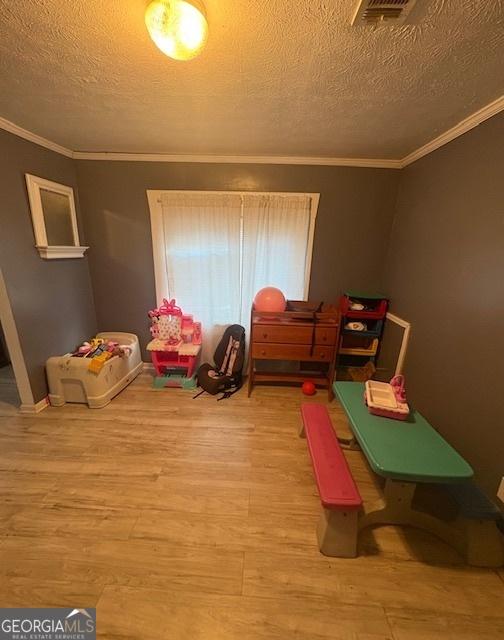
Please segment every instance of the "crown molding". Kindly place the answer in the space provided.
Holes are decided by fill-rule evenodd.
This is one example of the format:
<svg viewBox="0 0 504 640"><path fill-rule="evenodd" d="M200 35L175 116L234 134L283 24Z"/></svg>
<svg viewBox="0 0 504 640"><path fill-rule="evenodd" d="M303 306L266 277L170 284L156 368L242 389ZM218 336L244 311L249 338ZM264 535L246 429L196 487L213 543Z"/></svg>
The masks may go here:
<svg viewBox="0 0 504 640"><path fill-rule="evenodd" d="M462 135L488 119L504 110L504 94L461 121L456 125L431 141L401 159L347 158L284 156L254 156L166 154L107 152L93 152L73 151L21 127L4 118L0 117L0 128L29 141L73 159L84 160L147 162L249 164L306 165L401 169L411 164Z"/></svg>
<svg viewBox="0 0 504 640"><path fill-rule="evenodd" d="M26 140L70 158L74 155L72 151L58 144L27 130L4 118L0 117L0 128Z"/></svg>
<svg viewBox="0 0 504 640"><path fill-rule="evenodd" d="M459 122L458 124L432 140L418 149L409 154L400 161L401 168L405 167L469 131L493 116L504 110L504 95L503 95Z"/></svg>
<svg viewBox="0 0 504 640"><path fill-rule="evenodd" d="M306 157L292 156L254 156L202 155L130 153L104 152L73 152L73 158L80 160L87 160L145 162L198 163L261 164L342 166L401 169L401 164L399 160L389 159L357 158Z"/></svg>

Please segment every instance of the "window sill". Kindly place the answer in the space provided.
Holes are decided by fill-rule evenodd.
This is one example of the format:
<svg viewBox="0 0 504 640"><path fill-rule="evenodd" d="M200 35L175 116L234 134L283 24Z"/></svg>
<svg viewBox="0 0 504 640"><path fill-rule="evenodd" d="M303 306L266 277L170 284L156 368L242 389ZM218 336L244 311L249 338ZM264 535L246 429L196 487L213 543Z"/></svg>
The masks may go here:
<svg viewBox="0 0 504 640"><path fill-rule="evenodd" d="M46 259L56 259L79 258L84 257L84 254L89 247L85 246L47 246L35 245L41 258Z"/></svg>

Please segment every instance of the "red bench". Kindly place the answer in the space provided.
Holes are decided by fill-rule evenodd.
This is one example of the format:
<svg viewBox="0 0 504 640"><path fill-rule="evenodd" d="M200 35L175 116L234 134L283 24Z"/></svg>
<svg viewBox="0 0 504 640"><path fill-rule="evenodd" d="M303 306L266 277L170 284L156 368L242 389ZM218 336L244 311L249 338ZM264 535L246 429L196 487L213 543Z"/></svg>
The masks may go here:
<svg viewBox="0 0 504 640"><path fill-rule="evenodd" d="M356 557L357 551L358 514L362 506L362 500L335 433L326 406L310 402L301 406L303 425L300 435L306 437L321 501L323 507L317 530L317 535L320 551L326 556Z"/></svg>

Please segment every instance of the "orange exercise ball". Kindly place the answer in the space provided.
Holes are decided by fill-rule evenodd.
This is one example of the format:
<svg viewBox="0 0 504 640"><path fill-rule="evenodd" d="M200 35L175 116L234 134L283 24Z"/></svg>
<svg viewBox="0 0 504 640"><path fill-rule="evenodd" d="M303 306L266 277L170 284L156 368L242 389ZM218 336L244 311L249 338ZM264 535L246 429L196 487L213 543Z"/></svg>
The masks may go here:
<svg viewBox="0 0 504 640"><path fill-rule="evenodd" d="M258 291L254 298L253 304L256 311L263 312L281 312L285 311L286 304L286 300L282 292L277 288L269 286Z"/></svg>

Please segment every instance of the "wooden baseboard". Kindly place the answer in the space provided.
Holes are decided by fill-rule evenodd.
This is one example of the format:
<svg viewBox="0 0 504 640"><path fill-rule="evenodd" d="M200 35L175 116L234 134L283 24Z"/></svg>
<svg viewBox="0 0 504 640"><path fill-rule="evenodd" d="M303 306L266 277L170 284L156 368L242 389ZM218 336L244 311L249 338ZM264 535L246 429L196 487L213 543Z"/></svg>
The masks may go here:
<svg viewBox="0 0 504 640"><path fill-rule="evenodd" d="M35 414L39 413L45 409L49 405L49 401L48 396L36 403L32 404L22 404L20 407L20 412L26 414Z"/></svg>

